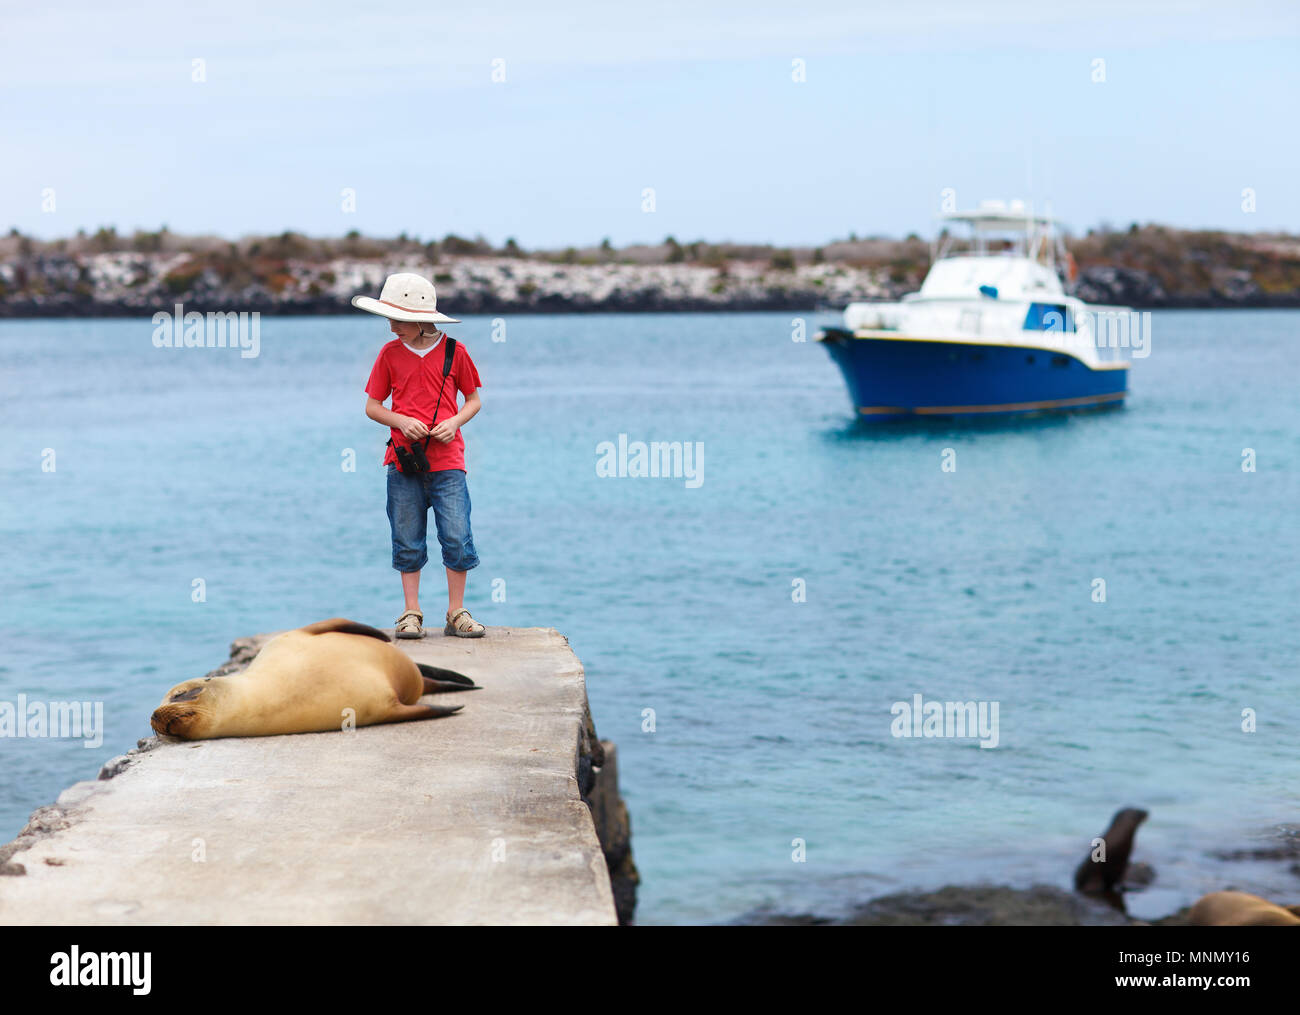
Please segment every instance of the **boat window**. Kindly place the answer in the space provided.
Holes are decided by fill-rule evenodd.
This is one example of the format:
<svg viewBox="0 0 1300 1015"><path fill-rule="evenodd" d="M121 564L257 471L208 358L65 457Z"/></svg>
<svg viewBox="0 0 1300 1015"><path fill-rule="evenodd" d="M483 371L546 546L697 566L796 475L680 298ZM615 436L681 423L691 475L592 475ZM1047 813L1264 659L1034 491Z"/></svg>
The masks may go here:
<svg viewBox="0 0 1300 1015"><path fill-rule="evenodd" d="M1044 331L1071 332L1075 330L1072 314L1066 305L1060 304L1033 302L1029 306L1023 326L1023 330Z"/></svg>
<svg viewBox="0 0 1300 1015"><path fill-rule="evenodd" d="M1057 355L1052 357L1051 364L1055 367L1068 367L1070 364L1070 357L1063 355Z"/></svg>

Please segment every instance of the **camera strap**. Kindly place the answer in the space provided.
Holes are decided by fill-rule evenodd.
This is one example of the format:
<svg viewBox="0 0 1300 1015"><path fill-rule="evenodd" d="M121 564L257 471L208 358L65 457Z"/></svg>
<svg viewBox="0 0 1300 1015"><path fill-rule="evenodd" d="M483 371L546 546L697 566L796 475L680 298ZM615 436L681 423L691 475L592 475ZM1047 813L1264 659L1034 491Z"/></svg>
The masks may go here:
<svg viewBox="0 0 1300 1015"><path fill-rule="evenodd" d="M449 336L445 337L446 344L442 374L442 381L440 385L439 398L431 426L436 425L438 412L441 406L441 402L446 380L449 375L456 347L456 341Z"/></svg>

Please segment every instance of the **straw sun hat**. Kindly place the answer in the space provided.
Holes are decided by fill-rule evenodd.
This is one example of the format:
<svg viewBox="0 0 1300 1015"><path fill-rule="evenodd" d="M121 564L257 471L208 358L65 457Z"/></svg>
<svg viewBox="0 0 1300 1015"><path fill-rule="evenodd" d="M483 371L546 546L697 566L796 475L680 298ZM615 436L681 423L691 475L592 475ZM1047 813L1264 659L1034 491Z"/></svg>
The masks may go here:
<svg viewBox="0 0 1300 1015"><path fill-rule="evenodd" d="M427 278L411 273L399 273L388 276L378 299L367 296L354 296L351 303L359 309L398 321L422 323L430 322L461 323L457 319L438 312L436 308L436 294L434 286Z"/></svg>

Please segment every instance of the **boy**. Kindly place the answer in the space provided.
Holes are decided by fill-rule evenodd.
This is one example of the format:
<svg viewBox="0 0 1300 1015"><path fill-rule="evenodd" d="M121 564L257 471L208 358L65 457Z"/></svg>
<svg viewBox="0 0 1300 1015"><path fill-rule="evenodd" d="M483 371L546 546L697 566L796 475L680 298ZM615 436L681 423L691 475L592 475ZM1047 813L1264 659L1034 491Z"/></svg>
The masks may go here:
<svg viewBox="0 0 1300 1015"><path fill-rule="evenodd" d="M449 600L444 635L468 638L482 637L486 630L462 607L467 571L478 564L470 528L470 503L465 477L464 442L458 430L480 410L479 375L464 346L436 328L435 324L460 322L437 311L434 285L419 275L404 273L388 276L378 300L363 296L353 297L352 305L387 318L395 338L381 349L366 385L366 416L390 428L391 436L384 461L387 471L387 511L391 527L394 569L400 572L406 611L396 621L397 638L423 638L423 618L418 599L421 570L427 561L427 511L432 506L446 574ZM456 391L463 393L465 403L458 409ZM391 394L391 410L382 404Z"/></svg>

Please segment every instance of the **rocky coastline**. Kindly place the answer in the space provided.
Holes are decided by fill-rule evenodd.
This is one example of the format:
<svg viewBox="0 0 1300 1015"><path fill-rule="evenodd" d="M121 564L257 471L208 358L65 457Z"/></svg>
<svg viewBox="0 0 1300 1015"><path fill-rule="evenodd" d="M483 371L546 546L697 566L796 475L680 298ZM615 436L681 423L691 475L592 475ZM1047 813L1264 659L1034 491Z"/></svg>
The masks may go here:
<svg viewBox="0 0 1300 1015"><path fill-rule="evenodd" d="M1138 918L1127 911L1135 898L1160 886L1159 869L1164 863L1135 862L1127 865L1115 895L1109 896L1064 888L1054 884L950 884L934 889L901 891L869 898L833 915L813 911L795 912L763 906L733 921L736 925L797 926L1188 926L1190 903L1149 919ZM1300 893L1300 824L1279 824L1252 845L1209 850L1200 866L1208 876L1203 891L1230 889L1275 892L1288 903Z"/></svg>
<svg viewBox="0 0 1300 1015"><path fill-rule="evenodd" d="M920 240L852 239L810 249L666 243L615 250L609 247L525 254L512 244L503 250L453 237L425 244L412 240L313 240L293 234L235 242L174 236L164 230L125 238L103 230L96 236L45 242L12 233L0 239L0 318L149 316L182 303L188 312L255 312L268 315L324 315L351 312L350 298L358 292L377 292L388 272L412 271L434 279L442 302L460 314L793 311L836 310L853 301L894 300L918 289L929 267L930 245ZM1194 232L1135 226L1125 233L1093 233L1068 243L1079 270L1066 289L1086 302L1147 308L1300 308L1300 237Z"/></svg>

